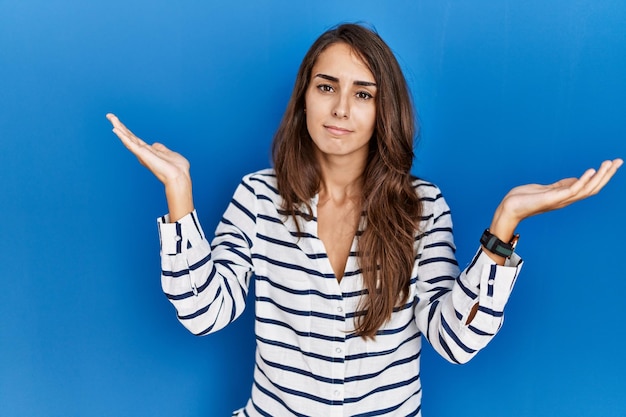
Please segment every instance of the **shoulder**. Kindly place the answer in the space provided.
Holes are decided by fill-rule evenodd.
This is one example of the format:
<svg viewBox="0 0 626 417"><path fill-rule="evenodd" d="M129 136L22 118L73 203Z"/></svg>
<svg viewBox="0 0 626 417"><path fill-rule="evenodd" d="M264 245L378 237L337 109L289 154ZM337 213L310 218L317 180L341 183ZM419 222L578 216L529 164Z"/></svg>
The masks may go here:
<svg viewBox="0 0 626 417"><path fill-rule="evenodd" d="M249 191L258 196L263 195L274 201L279 195L276 183L276 176L274 171L272 168L268 168L245 175L242 180L240 186L247 188Z"/></svg>
<svg viewBox="0 0 626 417"><path fill-rule="evenodd" d="M419 198L422 205L422 215L425 220L434 216L438 216L445 213L449 213L449 208L439 187L435 184L429 181L420 178L414 177L412 183L414 189Z"/></svg>
<svg viewBox="0 0 626 417"><path fill-rule="evenodd" d="M416 193L421 200L425 202L428 201L434 201L442 197L441 191L437 185L433 183L418 177L413 177L412 185Z"/></svg>

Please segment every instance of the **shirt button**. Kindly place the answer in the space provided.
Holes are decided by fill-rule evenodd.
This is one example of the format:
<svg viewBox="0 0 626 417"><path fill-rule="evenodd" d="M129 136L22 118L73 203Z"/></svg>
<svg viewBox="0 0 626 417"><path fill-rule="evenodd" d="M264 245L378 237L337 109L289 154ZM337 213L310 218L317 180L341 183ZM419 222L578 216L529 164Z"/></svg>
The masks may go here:
<svg viewBox="0 0 626 417"><path fill-rule="evenodd" d="M488 282L489 285L493 285L495 281L493 280L495 279L489 279Z"/></svg>
<svg viewBox="0 0 626 417"><path fill-rule="evenodd" d="M180 236L176 236L175 239L177 241L181 241L182 239L182 237Z"/></svg>
<svg viewBox="0 0 626 417"><path fill-rule="evenodd" d="M334 394L337 398L340 394L340 391L339 390L335 390L334 393Z"/></svg>
<svg viewBox="0 0 626 417"><path fill-rule="evenodd" d="M337 353L341 353L342 351L342 349L338 347L337 346L336 351Z"/></svg>
<svg viewBox="0 0 626 417"><path fill-rule="evenodd" d="M341 313L343 312L343 309L340 305L338 308L337 306L337 310L340 314Z"/></svg>

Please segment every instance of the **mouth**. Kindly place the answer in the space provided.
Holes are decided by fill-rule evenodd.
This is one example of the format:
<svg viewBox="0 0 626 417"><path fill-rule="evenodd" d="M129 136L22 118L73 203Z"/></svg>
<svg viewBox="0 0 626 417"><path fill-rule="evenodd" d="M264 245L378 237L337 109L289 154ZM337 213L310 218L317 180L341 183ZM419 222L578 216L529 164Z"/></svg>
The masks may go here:
<svg viewBox="0 0 626 417"><path fill-rule="evenodd" d="M352 130L332 125L324 125L324 127L327 131L333 135L338 136L346 135L347 134L352 133Z"/></svg>

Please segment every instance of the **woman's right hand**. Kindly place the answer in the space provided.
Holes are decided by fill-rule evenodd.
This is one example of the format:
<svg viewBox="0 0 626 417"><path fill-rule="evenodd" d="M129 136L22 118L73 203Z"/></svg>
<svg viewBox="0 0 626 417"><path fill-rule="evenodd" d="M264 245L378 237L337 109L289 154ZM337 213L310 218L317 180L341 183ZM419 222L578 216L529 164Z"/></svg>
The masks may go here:
<svg viewBox="0 0 626 417"><path fill-rule="evenodd" d="M170 150L160 143L148 144L135 135L113 114L110 113L106 116L113 126L113 131L127 148L136 156L140 163L150 170L164 185L169 209L170 221L174 222L193 211L193 201L191 188L190 165L187 159L180 154Z"/></svg>

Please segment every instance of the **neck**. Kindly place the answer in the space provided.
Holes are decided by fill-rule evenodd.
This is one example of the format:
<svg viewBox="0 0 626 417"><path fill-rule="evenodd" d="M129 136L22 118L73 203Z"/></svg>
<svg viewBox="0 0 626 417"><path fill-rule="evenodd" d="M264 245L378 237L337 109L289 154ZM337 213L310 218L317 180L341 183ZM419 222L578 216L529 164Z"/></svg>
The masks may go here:
<svg viewBox="0 0 626 417"><path fill-rule="evenodd" d="M319 192L319 204L323 204L330 200L341 203L348 200L360 200L362 188L362 176L365 168L366 160L363 158L350 158L346 156L341 157L322 155L318 155L318 160L321 172L321 180Z"/></svg>

